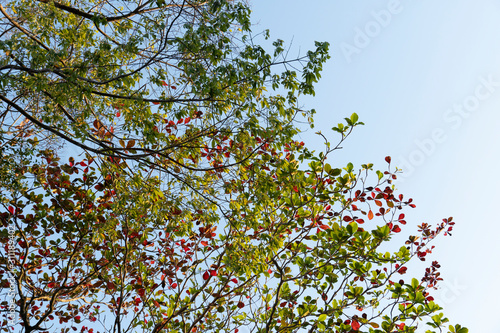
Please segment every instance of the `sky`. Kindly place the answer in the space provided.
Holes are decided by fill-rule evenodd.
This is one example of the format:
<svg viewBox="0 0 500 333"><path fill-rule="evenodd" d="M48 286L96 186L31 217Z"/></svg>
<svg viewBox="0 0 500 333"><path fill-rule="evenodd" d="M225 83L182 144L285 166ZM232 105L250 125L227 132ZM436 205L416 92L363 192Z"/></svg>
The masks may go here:
<svg viewBox="0 0 500 333"><path fill-rule="evenodd" d="M439 260L444 281L434 295L451 322L467 326L471 332L499 333L495 324L497 301L500 297L500 291L496 284L500 271L500 244L497 240L500 232L497 215L499 179L496 169L500 162L500 150L496 147L500 141L500 33L500 2L491 0L349 1L316 0L312 2L293 0L251 1L254 33L269 28L272 39L282 39L291 46L290 55L304 55L308 49L312 49L316 40L329 42L331 58L325 66L321 81L317 84L315 97L302 98L302 104L317 111L314 129L301 134L301 138L312 148L322 149L321 140L313 133L319 130L334 141L336 137L330 129L355 111L366 125L356 128L352 135L329 163L342 167L348 162L355 164L374 163L376 168L385 168L384 156L392 156L392 165L403 169L404 173L396 184L399 191L415 200L417 208L406 212L410 233L422 222L437 223L443 218L453 216L456 223L452 237L440 237L433 242L436 247L430 260ZM413 271L418 278L429 262L416 262Z"/></svg>

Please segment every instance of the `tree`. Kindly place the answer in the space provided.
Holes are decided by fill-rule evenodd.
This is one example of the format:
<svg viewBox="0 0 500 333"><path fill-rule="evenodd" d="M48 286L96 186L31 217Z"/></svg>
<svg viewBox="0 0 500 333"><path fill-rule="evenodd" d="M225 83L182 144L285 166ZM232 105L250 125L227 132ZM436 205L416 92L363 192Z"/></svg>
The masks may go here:
<svg viewBox="0 0 500 333"><path fill-rule="evenodd" d="M449 233L455 223L449 217L436 226L419 225L420 237L412 236L392 254L381 249L406 223L403 208L415 205L394 190L398 171L389 167L370 180L373 164L362 165L358 173L352 164L342 167L328 165L327 159L360 123L355 113L332 129L341 136L336 146L325 139L325 150L317 155L295 139L302 119L312 125L313 111L299 108L299 96L313 93L324 62L328 59L328 44L316 42L316 49L299 58L287 60L283 40L274 41L272 55L256 43L259 36L252 35L247 4L235 1L78 1L19 0L0 6L2 21L0 48L5 55L0 64L0 97L2 109L0 181L2 209L1 259L2 329L50 332L181 332L214 331L237 332L243 328L257 332L327 331L332 332L415 332L423 319L440 332L447 321L429 294L439 280L438 263L434 261L421 279L400 279L412 257L424 260L432 248L427 245L440 233ZM450 332L468 332L458 325L449 327Z"/></svg>

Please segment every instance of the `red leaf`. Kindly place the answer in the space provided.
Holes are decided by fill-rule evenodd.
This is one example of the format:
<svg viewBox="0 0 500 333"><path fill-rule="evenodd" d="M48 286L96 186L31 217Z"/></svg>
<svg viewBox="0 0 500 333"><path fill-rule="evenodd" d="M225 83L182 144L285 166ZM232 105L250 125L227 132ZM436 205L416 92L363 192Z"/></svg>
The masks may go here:
<svg viewBox="0 0 500 333"><path fill-rule="evenodd" d="M351 323L351 325L352 329L356 331L359 330L360 326L359 322L355 321L354 319Z"/></svg>
<svg viewBox="0 0 500 333"><path fill-rule="evenodd" d="M405 214L400 214L398 219L401 220L405 218Z"/></svg>
<svg viewBox="0 0 500 333"><path fill-rule="evenodd" d="M364 222L364 220L362 219L356 219L355 221L359 224L363 224Z"/></svg>
<svg viewBox="0 0 500 333"><path fill-rule="evenodd" d="M386 158L385 156L385 161L390 164L391 162L391 158L392 157L388 156Z"/></svg>
<svg viewBox="0 0 500 333"><path fill-rule="evenodd" d="M208 246L208 242L206 241L201 241L201 244L204 246Z"/></svg>
<svg viewBox="0 0 500 333"><path fill-rule="evenodd" d="M157 102L153 102L154 105L159 105L161 103Z"/></svg>
<svg viewBox="0 0 500 333"><path fill-rule="evenodd" d="M295 186L294 185L293 190L296 192L298 192L298 188Z"/></svg>
<svg viewBox="0 0 500 333"><path fill-rule="evenodd" d="M395 225L392 229L393 232L397 233L401 232L401 231L400 227L396 225L396 227Z"/></svg>
<svg viewBox="0 0 500 333"><path fill-rule="evenodd" d="M370 210L368 213L368 218L369 220L373 219L374 215L372 211Z"/></svg>
<svg viewBox="0 0 500 333"><path fill-rule="evenodd" d="M344 216L343 219L345 222L349 222L353 219L349 216Z"/></svg>
<svg viewBox="0 0 500 333"><path fill-rule="evenodd" d="M331 228L327 225L322 225L318 228L322 228L320 229L325 230L329 229Z"/></svg>
<svg viewBox="0 0 500 333"><path fill-rule="evenodd" d="M176 288L177 287L177 283L173 283L171 286L171 288Z"/></svg>
<svg viewBox="0 0 500 333"><path fill-rule="evenodd" d="M176 86L170 86L171 88L175 90L176 88Z"/></svg>
<svg viewBox="0 0 500 333"><path fill-rule="evenodd" d="M120 112L116 112L116 117L120 117L121 115L121 113Z"/></svg>
<svg viewBox="0 0 500 333"><path fill-rule="evenodd" d="M48 284L47 287L50 288L54 288L56 286L55 282L52 282Z"/></svg>
<svg viewBox="0 0 500 333"><path fill-rule="evenodd" d="M211 270L209 271L211 276L217 276L217 271L215 270Z"/></svg>
<svg viewBox="0 0 500 333"><path fill-rule="evenodd" d="M237 284L238 282L239 281L235 278L231 279L230 281Z"/></svg>
<svg viewBox="0 0 500 333"><path fill-rule="evenodd" d="M8 209L11 214L14 214L15 210L14 207L10 206L9 205Z"/></svg>
<svg viewBox="0 0 500 333"><path fill-rule="evenodd" d="M243 308L245 306L243 302L240 301L237 305L239 309L240 307L240 309Z"/></svg>
<svg viewBox="0 0 500 333"><path fill-rule="evenodd" d="M270 269L269 268L267 272L270 274L272 273L272 270Z"/></svg>
<svg viewBox="0 0 500 333"><path fill-rule="evenodd" d="M401 267L398 269L398 273L401 274L405 274L407 270L407 267L403 267L405 266Z"/></svg>
<svg viewBox="0 0 500 333"><path fill-rule="evenodd" d="M168 85L165 81L161 81L163 86L168 86Z"/></svg>
<svg viewBox="0 0 500 333"><path fill-rule="evenodd" d="M210 276L211 275L207 272L206 271L203 275L203 278L204 280L208 280Z"/></svg>
<svg viewBox="0 0 500 333"><path fill-rule="evenodd" d="M184 123L186 124L190 122L191 118L190 117L186 117L188 118L185 118Z"/></svg>

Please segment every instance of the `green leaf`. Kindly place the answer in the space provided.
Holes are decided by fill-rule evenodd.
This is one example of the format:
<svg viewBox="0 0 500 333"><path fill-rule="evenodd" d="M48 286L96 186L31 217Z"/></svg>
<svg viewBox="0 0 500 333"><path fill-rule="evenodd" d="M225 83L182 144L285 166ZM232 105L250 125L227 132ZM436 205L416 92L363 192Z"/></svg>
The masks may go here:
<svg viewBox="0 0 500 333"><path fill-rule="evenodd" d="M349 223L346 227L346 229L350 235L352 235L356 232L358 228L358 224L356 222L353 222Z"/></svg>
<svg viewBox="0 0 500 333"><path fill-rule="evenodd" d="M355 113L353 113L350 118L351 122L354 124L355 124L358 122L358 118L359 119L357 114Z"/></svg>
<svg viewBox="0 0 500 333"><path fill-rule="evenodd" d="M333 177L339 176L341 174L342 170L338 168L334 168L336 169L330 169L330 171L328 171L328 174Z"/></svg>

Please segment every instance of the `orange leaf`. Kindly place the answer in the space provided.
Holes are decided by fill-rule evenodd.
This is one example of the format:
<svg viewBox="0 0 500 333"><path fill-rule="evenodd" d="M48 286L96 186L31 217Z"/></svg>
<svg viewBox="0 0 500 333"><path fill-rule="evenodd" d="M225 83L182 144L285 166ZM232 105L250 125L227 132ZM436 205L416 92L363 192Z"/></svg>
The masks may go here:
<svg viewBox="0 0 500 333"><path fill-rule="evenodd" d="M135 144L135 140L131 140L129 141L128 142L126 147L128 148L128 149L133 147Z"/></svg>
<svg viewBox="0 0 500 333"><path fill-rule="evenodd" d="M368 213L368 218L369 220L373 219L374 215L372 211L370 210Z"/></svg>

